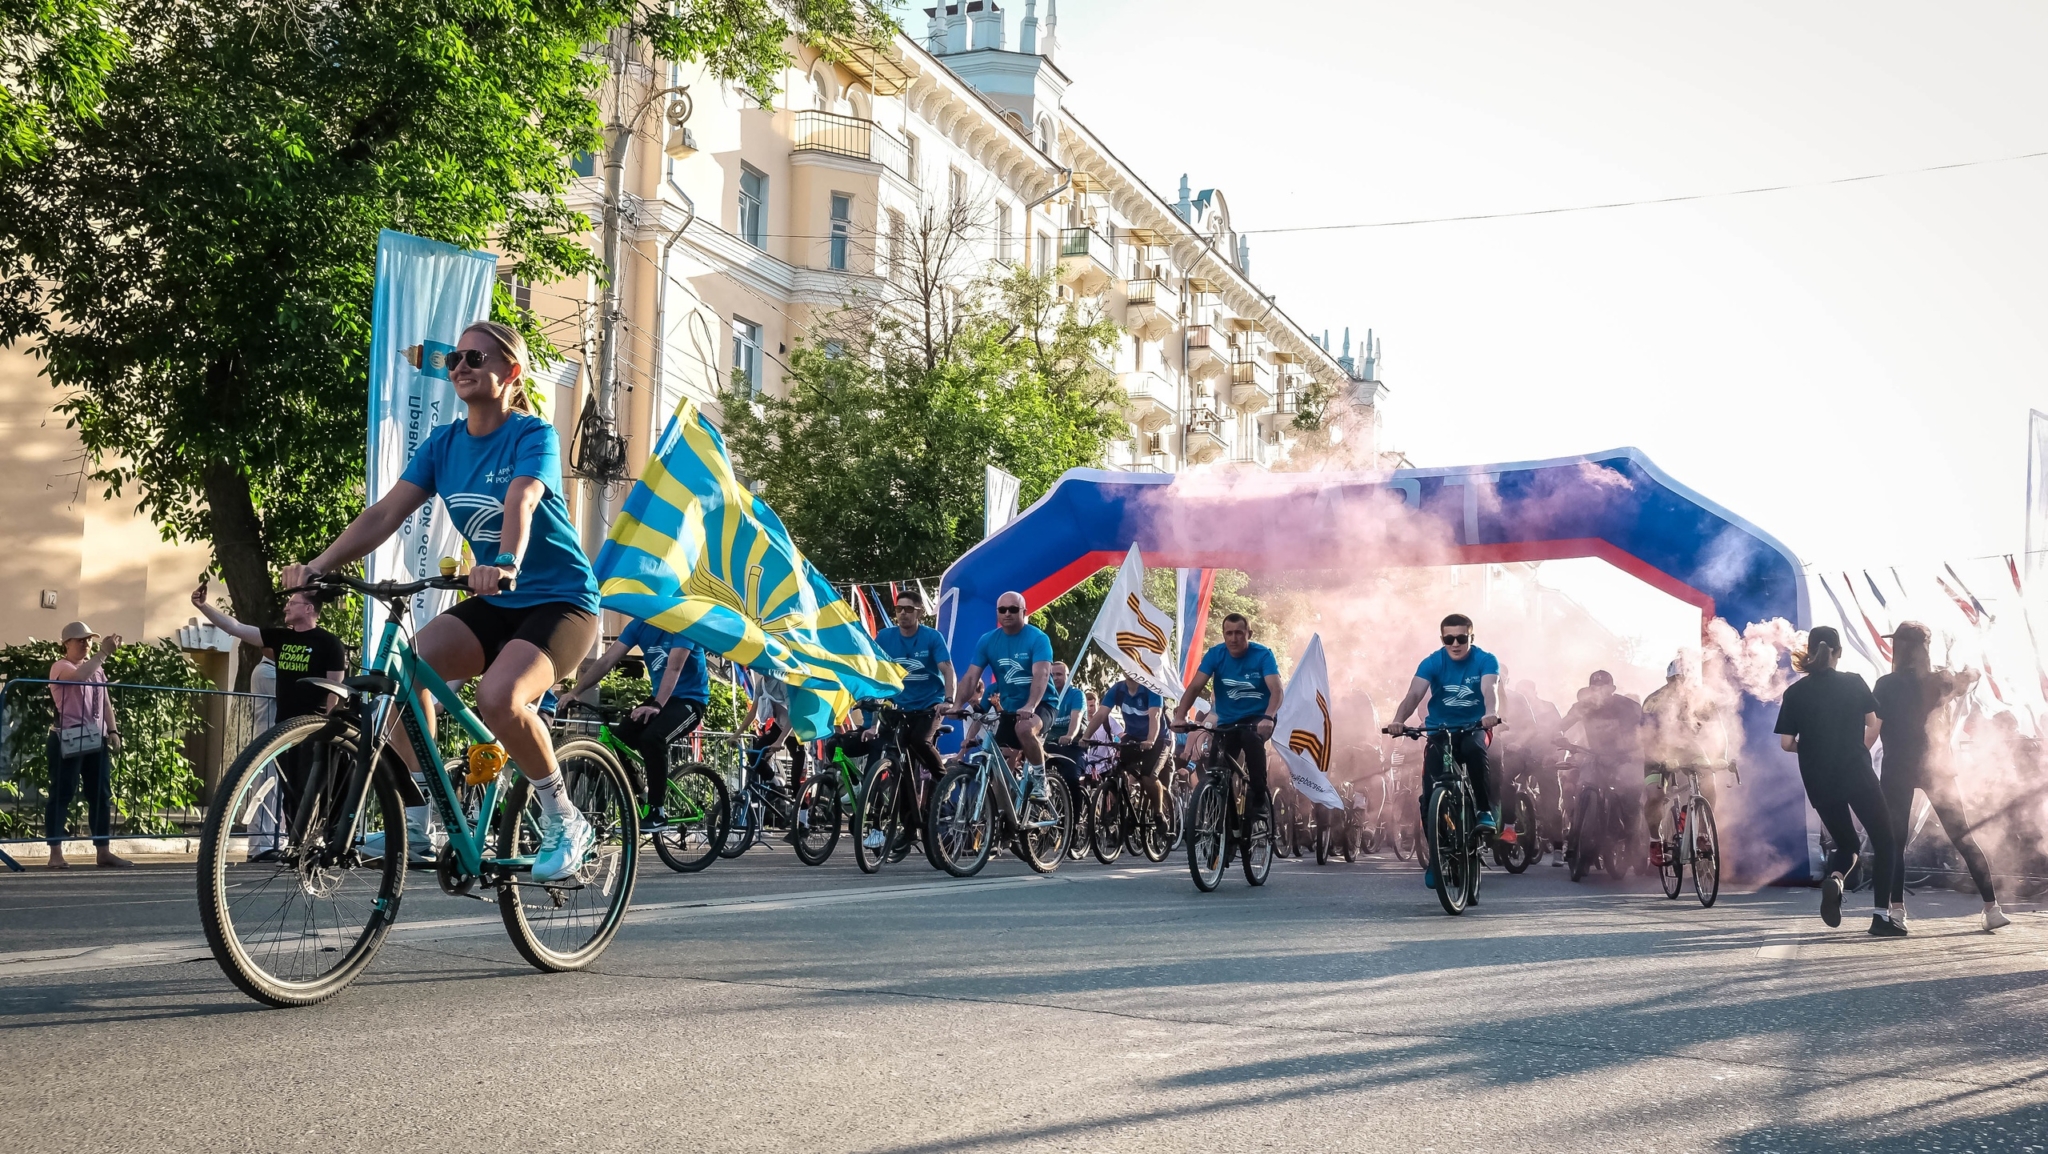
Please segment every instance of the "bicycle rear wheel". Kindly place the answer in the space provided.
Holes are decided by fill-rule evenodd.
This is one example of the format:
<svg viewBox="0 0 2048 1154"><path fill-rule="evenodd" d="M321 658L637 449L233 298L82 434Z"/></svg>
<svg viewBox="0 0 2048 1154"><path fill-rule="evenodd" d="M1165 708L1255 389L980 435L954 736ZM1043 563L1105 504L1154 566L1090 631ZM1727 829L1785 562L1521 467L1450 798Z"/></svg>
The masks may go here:
<svg viewBox="0 0 2048 1154"><path fill-rule="evenodd" d="M793 843L797 857L806 865L817 866L827 861L836 847L841 833L841 804L837 768L828 767L828 772L810 776L798 791L795 803Z"/></svg>
<svg viewBox="0 0 2048 1154"><path fill-rule="evenodd" d="M863 873L874 873L891 858L892 851L902 833L903 808L900 794L907 776L890 757L882 757L868 771L857 796L853 824L854 851L857 866Z"/></svg>
<svg viewBox="0 0 2048 1154"><path fill-rule="evenodd" d="M528 872L505 869L499 888L499 906L507 931L520 954L539 970L558 972L585 969L606 949L624 919L636 875L639 841L634 789L622 766L603 747L588 741L570 741L555 751L571 799L597 834L580 870L546 884L532 881ZM500 812L495 854L500 863L532 859L539 846L540 810L528 778L518 773Z"/></svg>
<svg viewBox="0 0 2048 1154"><path fill-rule="evenodd" d="M1536 817L1534 807L1527 793L1518 791L1510 808L1510 823L1513 835L1512 842L1504 836L1496 841L1496 857L1499 864L1511 873L1519 874L1527 870L1534 860L1536 837Z"/></svg>
<svg viewBox="0 0 2048 1154"><path fill-rule="evenodd" d="M670 868L678 872L697 872L715 860L729 832L731 821L731 802L723 779L705 766L692 763L672 772L666 789L664 807L670 825L651 834L657 856Z"/></svg>
<svg viewBox="0 0 2048 1154"><path fill-rule="evenodd" d="M946 773L934 788L927 818L928 845L938 866L954 877L972 877L984 867L993 851L993 804L987 797L977 769L971 766L959 766Z"/></svg>
<svg viewBox="0 0 2048 1154"><path fill-rule="evenodd" d="M1213 783L1205 783L1197 787L1189 806L1189 814L1185 835L1190 872L1198 890L1212 893L1218 886L1227 861L1228 842L1225 819L1228 805L1224 792Z"/></svg>
<svg viewBox="0 0 2048 1154"><path fill-rule="evenodd" d="M1123 823L1120 801L1120 790L1113 784L1106 784L1094 792L1094 799L1087 818L1090 847L1097 861L1105 865L1113 864L1124 850Z"/></svg>
<svg viewBox="0 0 2048 1154"><path fill-rule="evenodd" d="M1717 900L1721 871L1721 858L1717 828L1710 804L1703 796L1693 801L1693 827L1690 832L1694 842L1694 852L1692 856L1692 874L1694 891L1702 907L1710 908Z"/></svg>
<svg viewBox="0 0 2048 1154"><path fill-rule="evenodd" d="M307 1006L338 994L369 965L396 919L406 870L406 825L391 766L371 776L354 831L330 831L358 753L359 732L346 721L313 715L285 721L257 739L238 756L219 784L202 833L197 869L199 914L215 959L232 982L250 997L275 1007ZM252 861L274 847L260 843L259 814L273 797L281 798L288 776L311 790L304 838L292 837L295 814L276 804L275 860ZM386 844L381 858L361 857L362 835L378 834ZM330 846L333 835L349 844Z"/></svg>
<svg viewBox="0 0 2048 1154"><path fill-rule="evenodd" d="M1426 849L1436 874L1436 890L1445 913L1456 916L1463 913L1468 900L1468 881L1466 875L1471 863L1465 845L1467 833L1461 824L1457 799L1450 789L1440 786L1431 793Z"/></svg>

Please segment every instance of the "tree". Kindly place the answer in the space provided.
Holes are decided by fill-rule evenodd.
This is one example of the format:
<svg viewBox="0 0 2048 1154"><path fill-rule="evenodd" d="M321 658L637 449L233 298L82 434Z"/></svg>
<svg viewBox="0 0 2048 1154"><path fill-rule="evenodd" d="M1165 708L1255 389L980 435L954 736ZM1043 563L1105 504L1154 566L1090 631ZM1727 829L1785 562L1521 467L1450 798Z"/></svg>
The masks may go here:
<svg viewBox="0 0 2048 1154"><path fill-rule="evenodd" d="M0 171L20 167L44 157L51 143L52 121L61 116L77 123L91 123L101 101L105 79L125 48L126 39L112 21L110 0L0 0Z"/></svg>
<svg viewBox="0 0 2048 1154"><path fill-rule="evenodd" d="M1020 478L1022 501L1036 500L1069 468L1100 462L1106 442L1129 433L1117 410L1122 396L1101 359L1119 338L1115 325L1081 305L1060 302L1050 278L1018 269L963 283L945 271L963 263L975 216L957 208L928 210L892 245L893 277L823 321L818 339L793 349L784 398L753 396L746 378L736 375L723 399L725 437L736 466L777 512L812 562L836 580L865 582L934 575L981 538L986 465L995 464Z"/></svg>
<svg viewBox="0 0 2048 1154"><path fill-rule="evenodd" d="M590 223L566 207L570 158L601 146L596 91L608 65L603 46L623 27L667 60L704 60L714 74L770 95L791 35L810 42L876 35L887 24L868 0L698 0L643 7L635 0L398 0L377 4L275 4L251 0L117 0L134 45L108 77L98 124L71 107L50 106L51 144L39 161L0 176L0 342L31 341L111 496L131 488L168 537L210 541L239 617L276 621L273 569L312 554L360 509L374 249L379 229L394 228L468 247L495 247L520 280L545 281L597 270L580 237ZM538 326L501 290L494 310L548 354Z"/></svg>

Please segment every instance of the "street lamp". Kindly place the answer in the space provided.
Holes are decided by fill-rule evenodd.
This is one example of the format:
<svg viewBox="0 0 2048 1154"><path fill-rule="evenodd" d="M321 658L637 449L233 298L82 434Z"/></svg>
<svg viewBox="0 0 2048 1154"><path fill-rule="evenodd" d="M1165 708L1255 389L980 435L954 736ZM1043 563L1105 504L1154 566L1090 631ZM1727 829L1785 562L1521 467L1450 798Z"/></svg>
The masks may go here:
<svg viewBox="0 0 2048 1154"><path fill-rule="evenodd" d="M666 154L673 159L681 160L693 155L697 150L693 134L686 125L693 111L693 104L687 87L679 87L670 90L671 99L664 114L669 126L665 147Z"/></svg>

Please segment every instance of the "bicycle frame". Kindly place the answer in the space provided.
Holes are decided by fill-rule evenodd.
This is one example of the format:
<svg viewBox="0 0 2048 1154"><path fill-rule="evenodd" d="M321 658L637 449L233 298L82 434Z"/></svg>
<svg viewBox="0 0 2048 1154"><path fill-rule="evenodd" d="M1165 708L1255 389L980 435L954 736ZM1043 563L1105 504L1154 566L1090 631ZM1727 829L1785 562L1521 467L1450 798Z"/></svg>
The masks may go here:
<svg viewBox="0 0 2048 1154"><path fill-rule="evenodd" d="M1021 814L1032 782L1045 774L1045 767L1025 767L1019 771L1012 771L1002 749L996 742L996 729L1000 722L1000 710L981 716L982 727L976 751L981 756L976 775L976 807L970 816L978 822L984 814L981 808L992 794L997 798L997 809L1011 830L1022 828ZM989 788L992 765L1000 767L1002 790L992 792Z"/></svg>

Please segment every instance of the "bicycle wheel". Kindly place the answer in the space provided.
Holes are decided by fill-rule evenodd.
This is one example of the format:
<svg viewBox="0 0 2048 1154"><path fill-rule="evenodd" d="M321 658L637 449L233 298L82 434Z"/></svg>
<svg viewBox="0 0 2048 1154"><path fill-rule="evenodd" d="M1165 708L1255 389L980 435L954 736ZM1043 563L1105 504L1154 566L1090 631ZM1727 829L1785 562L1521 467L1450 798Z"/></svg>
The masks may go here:
<svg viewBox="0 0 2048 1154"><path fill-rule="evenodd" d="M555 751L571 799L596 832L596 839L581 868L565 878L541 884L508 869L499 889L499 906L507 931L519 953L538 969L554 972L584 969L600 956L618 930L629 904L636 873L639 838L633 785L616 759L596 742L569 741ZM531 859L539 844L540 811L529 780L520 773L507 793L498 824L496 856L500 863Z"/></svg>
<svg viewBox="0 0 2048 1154"><path fill-rule="evenodd" d="M1217 888L1227 861L1228 844L1225 821L1228 805L1222 790L1212 783L1205 783L1197 787L1190 802L1185 836L1190 872L1199 891L1212 892Z"/></svg>
<svg viewBox="0 0 2048 1154"><path fill-rule="evenodd" d="M1368 784L1358 795L1356 807L1349 812L1350 823L1357 832L1356 841L1358 854L1369 855L1378 852L1383 823L1391 811L1391 795L1385 776L1381 775Z"/></svg>
<svg viewBox="0 0 2048 1154"><path fill-rule="evenodd" d="M1262 833L1255 828L1248 831L1251 835L1242 847L1239 856L1244 875L1249 885L1256 887L1264 884L1268 879L1276 853L1274 829L1270 817Z"/></svg>
<svg viewBox="0 0 2048 1154"><path fill-rule="evenodd" d="M1314 846L1316 863L1320 866L1327 864L1333 848L1330 836L1330 810L1318 804L1312 811L1311 838Z"/></svg>
<svg viewBox="0 0 2048 1154"><path fill-rule="evenodd" d="M1353 811L1347 808L1338 812L1338 844L1346 863L1353 863L1356 859L1358 835L1353 818Z"/></svg>
<svg viewBox="0 0 2048 1154"><path fill-rule="evenodd" d="M1094 800L1087 818L1091 849L1097 861L1105 865L1113 864L1121 855L1124 848L1124 832L1120 801L1120 790L1113 784L1107 784L1094 792Z"/></svg>
<svg viewBox="0 0 2048 1154"><path fill-rule="evenodd" d="M759 839L764 817L764 804L759 793L751 788L744 788L733 798L729 830L718 851L719 858L735 859L745 853Z"/></svg>
<svg viewBox="0 0 2048 1154"><path fill-rule="evenodd" d="M981 871L993 850L993 804L986 796L978 770L971 766L959 766L946 773L934 788L926 823L928 845L938 866L954 877L970 877Z"/></svg>
<svg viewBox="0 0 2048 1154"><path fill-rule="evenodd" d="M1015 851L1037 873L1051 873L1058 867L1067 849L1074 823L1071 794L1058 776L1040 777L1037 786L1026 798L1019 817L1021 825L1015 836Z"/></svg>
<svg viewBox="0 0 2048 1154"><path fill-rule="evenodd" d="M1088 855L1093 844L1094 830L1093 811L1096 798L1102 793L1099 779L1084 777L1082 781L1082 796L1076 800L1073 809L1072 828L1066 847L1066 855L1070 860L1079 861Z"/></svg>
<svg viewBox="0 0 2048 1154"><path fill-rule="evenodd" d="M855 806L853 827L854 851L857 866L863 873L876 873L888 860L902 832L902 803L900 795L906 776L889 757L877 758L862 783Z"/></svg>
<svg viewBox="0 0 2048 1154"><path fill-rule="evenodd" d="M1568 852L1570 881L1579 882L1586 876L1598 854L1598 832L1604 826L1604 810L1597 795L1586 800L1579 821L1574 822L1569 833Z"/></svg>
<svg viewBox="0 0 2048 1154"><path fill-rule="evenodd" d="M1402 861L1409 860L1421 851L1420 846L1421 837L1418 826L1403 814L1393 819L1394 825L1389 840L1396 859Z"/></svg>
<svg viewBox="0 0 2048 1154"><path fill-rule="evenodd" d="M836 847L841 834L841 802L837 770L808 777L798 792L794 817L795 835L793 842L796 855L805 865L818 866L827 861Z"/></svg>
<svg viewBox="0 0 2048 1154"><path fill-rule="evenodd" d="M1721 866L1717 828L1710 804L1704 797L1693 800L1691 836L1693 840L1692 873L1694 891L1702 907L1710 907L1716 902L1720 882Z"/></svg>
<svg viewBox="0 0 2048 1154"><path fill-rule="evenodd" d="M1279 856L1301 856L1301 831L1296 828L1291 810L1286 798L1279 790L1269 789L1269 812L1268 837L1272 845L1272 852Z"/></svg>
<svg viewBox="0 0 2048 1154"><path fill-rule="evenodd" d="M1464 844L1466 832L1460 825L1457 800L1450 789L1440 786L1432 791L1428 810L1427 847L1428 861L1433 864L1440 903L1447 914L1460 916L1466 907L1468 886L1466 875L1470 861Z"/></svg>
<svg viewBox="0 0 2048 1154"><path fill-rule="evenodd" d="M1524 872L1535 861L1536 819L1534 807L1527 793L1517 793L1511 808L1512 842L1505 837L1496 840L1496 859L1503 868L1516 875Z"/></svg>
<svg viewBox="0 0 2048 1154"><path fill-rule="evenodd" d="M692 763L672 771L665 793L665 809L670 825L653 833L652 840L659 859L676 872L698 872L715 860L729 832L731 821L731 803L724 780L705 766Z"/></svg>
<svg viewBox="0 0 2048 1154"><path fill-rule="evenodd" d="M201 920L214 957L228 978L251 998L275 1007L307 1006L338 994L368 966L396 919L406 870L406 827L392 767L397 756L386 752L387 765L367 785L354 831L331 832L358 750L359 732L346 721L310 715L280 723L247 747L222 777L202 831L197 874ZM291 836L295 815L281 806L276 860L255 861L269 846L258 847L254 837L259 812L287 779L286 766L310 791L304 838ZM361 858L362 835L381 834L386 843L382 858Z"/></svg>
<svg viewBox="0 0 2048 1154"><path fill-rule="evenodd" d="M1164 862L1178 839L1178 817L1171 811L1160 813L1150 787L1144 785L1139 792L1141 811L1139 818L1138 848L1145 858L1152 863Z"/></svg>
<svg viewBox="0 0 2048 1154"><path fill-rule="evenodd" d="M1683 886L1685 874L1685 850L1682 844L1687 824L1682 819L1682 803L1674 803L1667 806L1667 816L1660 824L1657 832L1658 852L1657 867L1660 883L1667 899L1676 900ZM1669 837L1665 832L1667 826L1671 832Z"/></svg>

